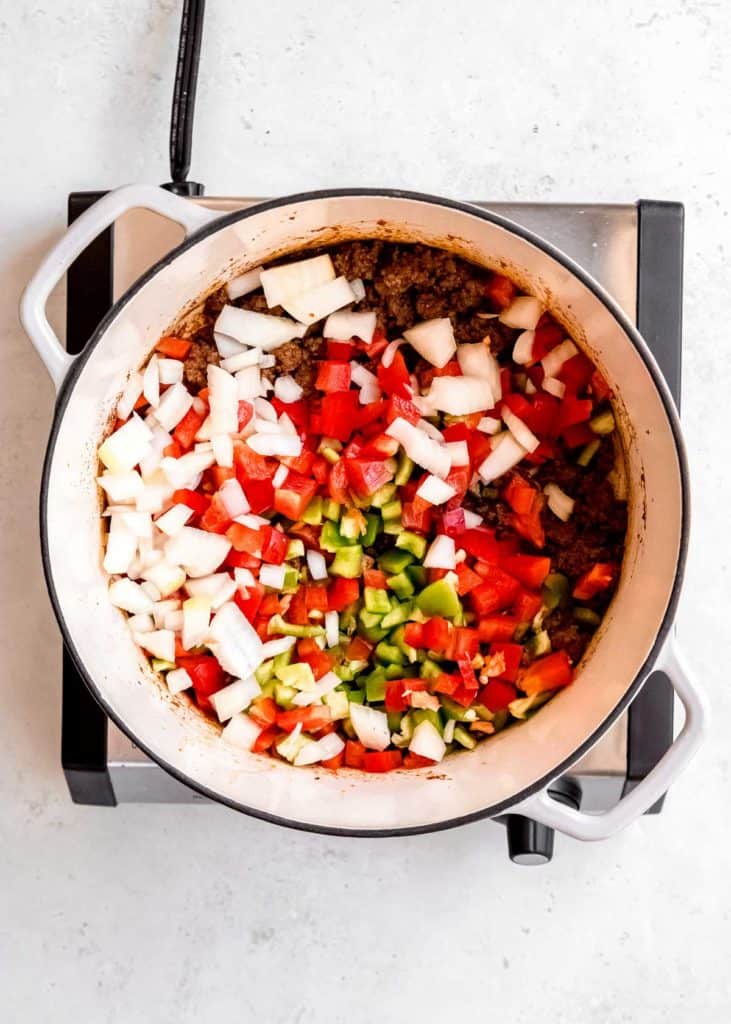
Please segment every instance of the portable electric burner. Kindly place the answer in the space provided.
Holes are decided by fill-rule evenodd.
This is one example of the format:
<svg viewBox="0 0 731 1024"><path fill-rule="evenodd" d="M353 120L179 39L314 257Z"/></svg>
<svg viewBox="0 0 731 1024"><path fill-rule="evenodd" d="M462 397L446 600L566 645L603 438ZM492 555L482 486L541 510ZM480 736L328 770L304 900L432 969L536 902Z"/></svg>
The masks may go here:
<svg viewBox="0 0 731 1024"><path fill-rule="evenodd" d="M642 200L633 204L479 203L544 237L579 263L602 284L637 325L652 351L678 404L680 392L683 240L683 209L680 204ZM143 754L106 716L87 689L65 650L63 663L62 763L72 798L77 803L112 806L120 802L207 802L200 795L179 782ZM626 712L587 755L551 788L555 797L589 812L607 810L651 771L673 741L673 691L665 675L655 671ZM127 214L86 249L69 271L67 293L67 349L74 354L80 351L108 309L144 271L182 240L181 228L157 214L139 210ZM243 198L202 198L203 186L186 181L190 158L191 131L203 4L188 4L184 13L171 131L171 190L220 212L253 205L258 200ZM501 819L507 827L510 857L520 864L542 863L552 858L553 831L515 814ZM75 192L68 199L69 223L98 199L102 192ZM660 811L662 800L650 812Z"/></svg>

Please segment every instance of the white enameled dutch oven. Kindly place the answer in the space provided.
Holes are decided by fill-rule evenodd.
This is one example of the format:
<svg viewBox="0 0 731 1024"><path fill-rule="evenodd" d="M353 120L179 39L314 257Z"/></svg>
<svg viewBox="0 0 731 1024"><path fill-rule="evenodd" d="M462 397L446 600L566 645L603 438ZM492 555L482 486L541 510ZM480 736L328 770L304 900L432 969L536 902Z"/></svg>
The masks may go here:
<svg viewBox="0 0 731 1024"><path fill-rule="evenodd" d="M64 639L91 691L112 719L151 757L173 775L213 799L267 820L317 831L361 835L405 834L439 829L506 812L519 812L580 839L604 839L652 806L686 764L702 738L706 716L703 698L676 649L671 634L688 539L688 476L679 423L669 392L645 343L611 298L570 259L527 231L495 214L440 198L393 191L360 190L313 193L281 199L222 216L153 186L126 186L104 197L74 223L40 268L22 298L21 320L59 390L43 477L41 511L43 557L48 586ZM472 752L449 755L438 768L378 775L293 768L286 763L241 751L220 741L218 729L184 701L171 697L134 643L123 616L107 599L108 581L103 570L96 453L129 372L141 365L159 336L167 332L209 292L230 277L287 251L360 237L427 242L507 273L547 304L599 366L615 391L631 516L620 587L573 683L528 721L496 735ZM63 349L44 315L48 295L76 257L99 233L130 208L148 208L183 225L186 240L149 271L114 305L79 357L71 358ZM683 730L653 772L608 813L590 816L549 798L547 785L588 751L633 699L652 668L665 670L685 710Z"/></svg>

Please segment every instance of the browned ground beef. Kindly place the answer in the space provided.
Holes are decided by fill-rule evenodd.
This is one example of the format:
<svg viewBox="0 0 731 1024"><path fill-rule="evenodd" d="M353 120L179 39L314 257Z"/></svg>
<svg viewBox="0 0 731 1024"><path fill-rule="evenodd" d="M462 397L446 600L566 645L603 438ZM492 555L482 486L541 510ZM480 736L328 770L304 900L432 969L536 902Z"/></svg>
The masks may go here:
<svg viewBox="0 0 731 1024"><path fill-rule="evenodd" d="M485 294L489 272L450 253L423 245L368 240L343 243L324 250L330 253L337 273L350 279L361 278L367 293L362 308L376 311L379 326L393 339L419 320L450 316L458 343L476 343L488 339L492 352L507 364L518 331L501 324ZM621 563L627 520L626 503L617 499L607 478L616 457L611 440L605 438L588 469L576 465L577 452L561 448L559 457L529 471L538 487L552 481L575 500L575 512L566 524L546 508L541 515L547 543L542 551L552 558L552 570L566 574L572 588L578 577L598 561ZM275 351L276 367L263 372L271 381L279 374L291 374L309 396L313 391L318 359L325 353L319 324L300 341L288 342ZM193 388L205 387L207 362L219 362L213 339L213 323L226 299L223 289L207 299L203 322L185 366L185 380ZM565 649L573 660L578 662L594 630L573 620L570 610L556 610L545 620L554 649ZM463 504L483 515L486 524L501 533L508 533L511 511L499 496L499 488L490 487L467 495ZM283 315L282 308L269 309L260 291L235 301L242 308ZM585 604L600 613L611 599L610 589ZM411 368L419 374L430 369L408 349L403 350ZM300 252L270 265L302 258Z"/></svg>

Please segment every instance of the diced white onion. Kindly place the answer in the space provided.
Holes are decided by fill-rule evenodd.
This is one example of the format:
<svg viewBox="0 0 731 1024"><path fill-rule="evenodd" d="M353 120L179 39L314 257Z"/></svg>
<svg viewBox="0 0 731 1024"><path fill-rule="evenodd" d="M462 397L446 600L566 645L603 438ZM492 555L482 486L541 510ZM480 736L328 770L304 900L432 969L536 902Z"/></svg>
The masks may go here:
<svg viewBox="0 0 731 1024"><path fill-rule="evenodd" d="M354 295L346 277L338 277L306 292L286 299L282 304L288 313L302 324L311 325L354 301Z"/></svg>
<svg viewBox="0 0 731 1024"><path fill-rule="evenodd" d="M185 588L190 596L201 596L206 597L212 606L214 597L220 593L224 586L230 579L226 572L221 572L194 579L188 579L185 584Z"/></svg>
<svg viewBox="0 0 731 1024"><path fill-rule="evenodd" d="M492 408L496 404L488 379L469 376L459 377L435 377L426 396L427 400L432 408L454 415L466 415Z"/></svg>
<svg viewBox="0 0 731 1024"><path fill-rule="evenodd" d="M176 609L169 612L165 615L162 624L165 629L169 629L179 633L183 626L183 613L181 609Z"/></svg>
<svg viewBox="0 0 731 1024"><path fill-rule="evenodd" d="M451 461L449 453L446 448L428 436L421 430L401 417L397 417L386 429L386 433L398 441L412 460L425 469L438 476L444 477L448 474L451 467Z"/></svg>
<svg viewBox="0 0 731 1024"><path fill-rule="evenodd" d="M121 473L105 473L97 478L97 482L106 493L109 501L116 503L133 502L142 491L143 483L141 476L137 471L132 470Z"/></svg>
<svg viewBox="0 0 731 1024"><path fill-rule="evenodd" d="M271 402L262 397L256 397L253 402L255 413L258 418L270 421L276 423L278 418L277 412Z"/></svg>
<svg viewBox="0 0 731 1024"><path fill-rule="evenodd" d="M265 661L289 650L296 644L296 638L291 636L286 636L265 642L264 641L261 652L262 661Z"/></svg>
<svg viewBox="0 0 731 1024"><path fill-rule="evenodd" d="M325 613L325 626L327 646L334 647L338 645L339 641L339 615L337 611L332 610Z"/></svg>
<svg viewBox="0 0 731 1024"><path fill-rule="evenodd" d="M445 744L453 743L454 731L458 723L456 719L449 719L446 723L444 728L443 737Z"/></svg>
<svg viewBox="0 0 731 1024"><path fill-rule="evenodd" d="M476 513L467 509L463 509L464 515L465 527L468 529L476 528L484 522L483 517Z"/></svg>
<svg viewBox="0 0 731 1024"><path fill-rule="evenodd" d="M389 368L393 362L397 351L405 342L405 338L397 338L390 342L383 351L381 358L381 365L385 368Z"/></svg>
<svg viewBox="0 0 731 1024"><path fill-rule="evenodd" d="M429 320L419 323L403 332L405 339L423 358L437 368L443 368L452 357L457 349L452 323L448 317Z"/></svg>
<svg viewBox="0 0 731 1024"><path fill-rule="evenodd" d="M209 629L211 606L209 600L203 596L193 596L183 602L182 611L183 615L182 632L182 645L187 650L200 645L205 641Z"/></svg>
<svg viewBox="0 0 731 1024"><path fill-rule="evenodd" d="M265 456L288 457L295 457L300 455L302 451L302 442L300 438L286 435L280 433L264 434L260 433L250 436L245 443L256 453Z"/></svg>
<svg viewBox="0 0 731 1024"><path fill-rule="evenodd" d="M536 394L537 390L533 382L530 378L527 378L525 384L525 394L530 395Z"/></svg>
<svg viewBox="0 0 731 1024"><path fill-rule="evenodd" d="M574 509L575 501L568 495L557 485L553 483L547 483L544 488L544 493L546 494L548 507L558 518L565 522L569 521Z"/></svg>
<svg viewBox="0 0 731 1024"><path fill-rule="evenodd" d="M246 568L236 567L234 570L234 578L237 589L253 587L256 581L252 571Z"/></svg>
<svg viewBox="0 0 731 1024"><path fill-rule="evenodd" d="M275 565L266 563L261 565L259 575L259 581L264 586L276 590L280 590L284 587L286 572L286 566L283 564Z"/></svg>
<svg viewBox="0 0 731 1024"><path fill-rule="evenodd" d="M167 456L163 458L160 464L160 468L165 478L174 489L195 489L199 475L205 470L214 465L215 457L212 451L193 451L185 454L177 459Z"/></svg>
<svg viewBox="0 0 731 1024"><path fill-rule="evenodd" d="M275 472L272 478L272 485L275 490L282 487L289 473L289 468L281 463Z"/></svg>
<svg viewBox="0 0 731 1024"><path fill-rule="evenodd" d="M541 361L542 366L546 377L555 377L562 367L569 359L578 354L578 349L572 341L568 339L563 341L548 353Z"/></svg>
<svg viewBox="0 0 731 1024"><path fill-rule="evenodd" d="M184 371L184 362L178 359L168 358L163 358L158 360L159 383L166 386L181 382L183 381Z"/></svg>
<svg viewBox="0 0 731 1024"><path fill-rule="evenodd" d="M209 630L210 646L224 670L239 678L247 678L260 665L262 643L257 633L234 602L223 604L214 617Z"/></svg>
<svg viewBox="0 0 731 1024"><path fill-rule="evenodd" d="M146 632L133 634L136 643L154 657L169 662L175 662L175 633L171 630L162 629Z"/></svg>
<svg viewBox="0 0 731 1024"><path fill-rule="evenodd" d="M245 679L238 679L212 694L209 698L220 722L224 722L230 719L236 714L246 710L254 699L261 693L261 687L253 675Z"/></svg>
<svg viewBox="0 0 731 1024"><path fill-rule="evenodd" d="M541 384L542 389L548 393L560 399L564 397L566 388L564 383L558 379L554 377L545 376Z"/></svg>
<svg viewBox="0 0 731 1024"><path fill-rule="evenodd" d="M351 379L354 384L360 388L367 387L379 389L377 376L367 369L361 364L355 361L350 361L351 375Z"/></svg>
<svg viewBox="0 0 731 1024"><path fill-rule="evenodd" d="M511 433L519 444L528 452L533 452L539 446L540 442L539 438L535 436L525 423L508 408L504 407L502 410L502 418Z"/></svg>
<svg viewBox="0 0 731 1024"><path fill-rule="evenodd" d="M271 353L262 353L259 364L262 369L272 368L276 366L276 357Z"/></svg>
<svg viewBox="0 0 731 1024"><path fill-rule="evenodd" d="M118 515L124 525L138 538L152 538L152 521L151 514L147 511L132 510L122 506L119 512L114 515Z"/></svg>
<svg viewBox="0 0 731 1024"><path fill-rule="evenodd" d="M195 440L199 442L208 441L209 443L212 436L211 425L211 420L210 416L206 416L195 435Z"/></svg>
<svg viewBox="0 0 731 1024"><path fill-rule="evenodd" d="M166 683L171 694L175 695L188 689L192 688L193 684L192 680L187 671L181 667L168 672L166 675Z"/></svg>
<svg viewBox="0 0 731 1024"><path fill-rule="evenodd" d="M251 717L242 712L232 717L222 731L221 737L225 742L250 752L263 729Z"/></svg>
<svg viewBox="0 0 731 1024"><path fill-rule="evenodd" d="M235 378L237 385L237 390L238 400L252 401L261 396L261 386L262 380L259 366L249 366L236 373Z"/></svg>
<svg viewBox="0 0 731 1024"><path fill-rule="evenodd" d="M220 364L221 368L230 373L235 373L241 370L249 367L261 365L262 351L254 347L240 352L228 358L222 360Z"/></svg>
<svg viewBox="0 0 731 1024"><path fill-rule="evenodd" d="M297 401L303 396L303 389L291 375L284 375L276 378L274 385L274 393L277 399L286 404L289 404Z"/></svg>
<svg viewBox="0 0 731 1024"><path fill-rule="evenodd" d="M499 444L486 458L478 469L478 474L485 483L489 483L493 480L498 478L521 461L527 452L517 441L510 432L506 432Z"/></svg>
<svg viewBox="0 0 731 1024"><path fill-rule="evenodd" d="M165 548L166 558L175 564L182 566L188 576L195 578L211 574L219 567L231 548L231 544L224 536L186 526L174 537L167 541ZM233 673L241 675L247 673Z"/></svg>
<svg viewBox="0 0 731 1024"><path fill-rule="evenodd" d="M250 513L249 513L236 517L236 522L249 527L255 530L262 526L266 526L269 525L269 520L265 517Z"/></svg>
<svg viewBox="0 0 731 1024"><path fill-rule="evenodd" d="M513 328L527 330L534 330L543 312L543 305L538 299L532 296L517 296L507 308L500 313L499 320L506 325Z"/></svg>
<svg viewBox="0 0 731 1024"><path fill-rule="evenodd" d="M155 520L155 526L168 536L175 536L186 524L193 514L193 510L183 504L175 504L168 511Z"/></svg>
<svg viewBox="0 0 731 1024"><path fill-rule="evenodd" d="M141 574L145 579L154 584L161 596L166 597L179 589L185 581L185 573L179 565L171 563L163 558L163 559L147 566Z"/></svg>
<svg viewBox="0 0 731 1024"><path fill-rule="evenodd" d="M361 386L358 395L359 395L359 404L364 405L370 404L378 401L381 397L381 392L377 384L368 384Z"/></svg>
<svg viewBox="0 0 731 1024"><path fill-rule="evenodd" d="M349 282L355 298L355 302L359 302L365 299L366 295L366 291L364 283L361 278L356 278Z"/></svg>
<svg viewBox="0 0 731 1024"><path fill-rule="evenodd" d="M109 599L113 605L124 610L133 615L149 613L153 607L153 602L138 583L126 578L121 578L111 583L109 589Z"/></svg>
<svg viewBox="0 0 731 1024"><path fill-rule="evenodd" d="M307 327L290 319L225 305L214 325L216 335L223 335L242 345L249 345L266 351L270 351L295 338L303 337ZM228 351L227 356L237 355L236 351Z"/></svg>
<svg viewBox="0 0 731 1024"><path fill-rule="evenodd" d="M335 270L330 256L326 254L309 258L261 271L260 278L267 304L271 308L277 306L285 306L286 300L295 296L299 296L335 279Z"/></svg>
<svg viewBox="0 0 731 1024"><path fill-rule="evenodd" d="M469 449L466 441L457 441L447 442L445 446L450 455L452 466L457 467L470 465L470 460Z"/></svg>
<svg viewBox="0 0 731 1024"><path fill-rule="evenodd" d="M376 326L376 312L363 312L341 311L332 314L328 317L323 329L323 336L327 339L337 339L346 341L354 337L360 338L366 343L371 343Z"/></svg>
<svg viewBox="0 0 731 1024"><path fill-rule="evenodd" d="M416 491L416 495L432 505L440 505L445 503L455 496L456 492L455 488L438 477L430 474L425 479Z"/></svg>
<svg viewBox="0 0 731 1024"><path fill-rule="evenodd" d="M327 568L327 564L325 559L321 552L311 549L307 549L306 554L307 565L311 576L313 580L321 580L326 579L328 575Z"/></svg>
<svg viewBox="0 0 731 1024"><path fill-rule="evenodd" d="M181 383L175 383L165 391L154 414L158 423L167 431L173 431L190 409L193 403L193 399L185 386Z"/></svg>
<svg viewBox="0 0 731 1024"><path fill-rule="evenodd" d="M182 604L178 599L168 598L167 599L156 601L153 608L153 617L156 628L174 628L165 625L166 618L173 612L182 610ZM182 620L178 629L182 629Z"/></svg>
<svg viewBox="0 0 731 1024"><path fill-rule="evenodd" d="M135 557L137 550L137 538L134 534L124 523L119 516L115 515L111 517L109 533L107 538L106 549L103 565L106 572L110 574L125 574Z"/></svg>
<svg viewBox="0 0 731 1024"><path fill-rule="evenodd" d="M214 340L221 359L226 360L248 351L248 347L226 335L214 330Z"/></svg>
<svg viewBox="0 0 731 1024"><path fill-rule="evenodd" d="M409 750L413 753L439 763L444 757L447 748L438 730L431 721L425 720L416 726L409 744Z"/></svg>
<svg viewBox="0 0 731 1024"><path fill-rule="evenodd" d="M118 401L117 408L117 415L120 419L125 420L130 416L135 404L142 393L143 389L143 378L141 373L136 371L132 372Z"/></svg>
<svg viewBox="0 0 731 1024"><path fill-rule="evenodd" d="M122 473L133 469L145 456L149 450L152 440L152 432L146 424L134 412L127 422L108 437L99 449L98 454L100 460L111 473Z"/></svg>
<svg viewBox="0 0 731 1024"><path fill-rule="evenodd" d="M237 516L250 512L250 506L248 501L239 481L235 478L231 478L223 483L219 491L220 497L226 511L230 518L234 520Z"/></svg>
<svg viewBox="0 0 731 1024"><path fill-rule="evenodd" d="M233 443L231 435L227 433L223 433L214 435L211 440L212 449L217 466L228 468L233 467Z"/></svg>
<svg viewBox="0 0 731 1024"><path fill-rule="evenodd" d="M149 614L137 614L131 616L128 620L128 627L134 632L149 632L155 629L152 616Z"/></svg>
<svg viewBox="0 0 731 1024"><path fill-rule="evenodd" d="M149 581L144 581L141 585L146 594L155 602L159 602L161 599L161 594L155 584ZM156 554L162 554L159 552L153 552Z"/></svg>
<svg viewBox="0 0 731 1024"><path fill-rule="evenodd" d="M479 422L477 428L479 431L489 435L493 435L497 433L501 430L501 420L495 417L483 417Z"/></svg>
<svg viewBox="0 0 731 1024"><path fill-rule="evenodd" d="M527 365L531 360L535 335L535 331L531 330L526 330L521 333L516 340L512 354L512 358L515 363L521 365Z"/></svg>
<svg viewBox="0 0 731 1024"><path fill-rule="evenodd" d="M157 356L153 355L150 359L143 373L143 394L148 403L154 408L158 406L160 398L160 381Z"/></svg>
<svg viewBox="0 0 731 1024"><path fill-rule="evenodd" d="M390 742L390 733L386 714L372 707L351 702L349 710L351 722L358 738L363 745L372 750L381 751L386 749Z"/></svg>
<svg viewBox="0 0 731 1024"><path fill-rule="evenodd" d="M261 279L262 267L256 267L228 281L226 285L226 290L228 297L232 301L243 296L247 295L261 287Z"/></svg>
<svg viewBox="0 0 731 1024"><path fill-rule="evenodd" d="M428 709L436 711L440 711L440 702L438 697L425 691L412 691L408 693L410 707Z"/></svg>
<svg viewBox="0 0 731 1024"><path fill-rule="evenodd" d="M235 433L238 429L238 410L239 392L236 378L212 363L207 366L207 379L209 391L209 401L212 436Z"/></svg>
<svg viewBox="0 0 731 1024"><path fill-rule="evenodd" d="M292 698L292 702L295 706L302 707L318 704L325 695L332 692L341 682L340 678L333 672L328 672L309 689L299 692L296 696Z"/></svg>
<svg viewBox="0 0 731 1024"><path fill-rule="evenodd" d="M425 568L454 570L456 565L455 543L453 538L444 534L440 534L434 539L427 552L423 564Z"/></svg>
<svg viewBox="0 0 731 1024"><path fill-rule="evenodd" d="M436 441L445 448L443 435L441 431L432 423L428 420L422 419L417 422L417 427L423 431L429 437Z"/></svg>

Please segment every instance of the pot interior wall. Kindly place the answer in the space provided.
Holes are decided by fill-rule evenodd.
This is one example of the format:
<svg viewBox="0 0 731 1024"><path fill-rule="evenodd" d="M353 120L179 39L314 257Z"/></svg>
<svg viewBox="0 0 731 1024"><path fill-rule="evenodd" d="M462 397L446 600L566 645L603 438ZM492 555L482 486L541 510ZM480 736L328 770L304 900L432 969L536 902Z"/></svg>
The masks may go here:
<svg viewBox="0 0 731 1024"><path fill-rule="evenodd" d="M245 215L187 248L164 264L120 305L61 402L47 479L46 536L49 574L63 626L79 660L106 708L148 753L195 784L236 805L292 821L328 828L371 830L423 827L496 808L514 799L575 756L620 704L648 657L662 623L674 582L681 533L682 489L677 452L665 409L644 360L601 299L557 260L506 227L473 214L426 201L399 197L350 196L304 200ZM468 754L452 755L436 769L377 776L294 769L282 763L238 751L219 741L218 731L184 701L170 697L132 641L122 616L106 599L107 580L102 569L95 452L128 373L143 361L158 336L178 320L182 309L235 273L288 250L355 237L398 238L441 245L488 266L506 271L547 302L601 368L618 396L616 407L624 445L631 512L627 549L620 587L576 681L529 721L505 731Z"/></svg>

